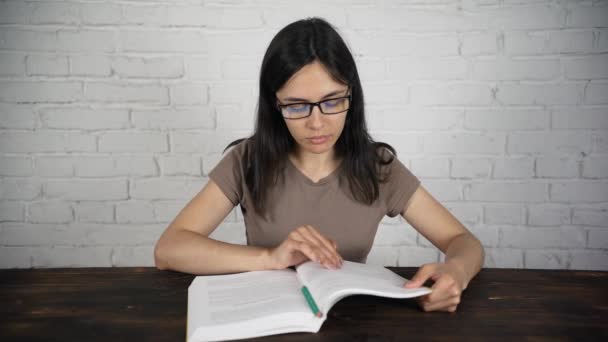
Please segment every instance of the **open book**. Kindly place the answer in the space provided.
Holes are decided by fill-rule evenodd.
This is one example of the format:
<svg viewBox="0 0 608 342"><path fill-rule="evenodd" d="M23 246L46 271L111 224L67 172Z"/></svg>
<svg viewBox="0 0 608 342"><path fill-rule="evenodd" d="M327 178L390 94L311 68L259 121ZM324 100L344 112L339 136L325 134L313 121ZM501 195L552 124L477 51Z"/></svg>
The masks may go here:
<svg viewBox="0 0 608 342"><path fill-rule="evenodd" d="M345 261L341 268L336 270L328 269L316 262L310 261L298 265L295 269L255 271L224 275L199 276L195 277L188 290L187 342L230 340L247 338L294 332L317 332L327 317L327 313L334 304L346 296L358 294L397 298L408 298L420 296L430 293L431 289L427 287L421 287L408 289L403 287L407 279L400 276L384 267ZM312 303L305 296L304 285L312 298Z"/></svg>

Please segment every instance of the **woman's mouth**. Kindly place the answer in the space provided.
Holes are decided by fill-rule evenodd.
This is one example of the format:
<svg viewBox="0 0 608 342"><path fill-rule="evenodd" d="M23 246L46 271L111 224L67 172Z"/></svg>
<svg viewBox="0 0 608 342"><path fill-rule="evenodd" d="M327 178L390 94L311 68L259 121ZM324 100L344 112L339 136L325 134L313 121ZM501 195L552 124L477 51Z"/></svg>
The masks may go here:
<svg viewBox="0 0 608 342"><path fill-rule="evenodd" d="M319 136L307 138L307 140L316 145L325 143L329 138L331 136L327 135L323 135L325 136Z"/></svg>

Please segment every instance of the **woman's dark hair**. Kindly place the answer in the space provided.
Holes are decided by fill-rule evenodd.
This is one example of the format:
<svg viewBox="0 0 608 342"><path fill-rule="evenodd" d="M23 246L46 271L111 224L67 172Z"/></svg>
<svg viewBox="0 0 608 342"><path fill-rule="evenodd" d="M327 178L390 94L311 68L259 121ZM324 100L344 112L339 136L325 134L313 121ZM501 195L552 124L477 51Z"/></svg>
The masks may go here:
<svg viewBox="0 0 608 342"><path fill-rule="evenodd" d="M288 153L294 150L296 143L288 129L281 113L276 106L276 92L302 67L316 60L320 62L335 80L350 87L352 96L343 131L335 145L336 158L342 158L340 169L340 179L347 179L354 199L365 204L371 204L379 198L379 182L385 181L379 166L390 164L393 160L396 153L393 147L385 143L374 141L368 133L365 119L363 93L355 62L347 46L336 30L324 19L313 17L294 22L281 29L271 41L262 61L259 83L259 95L254 133L248 138L239 139L232 142L224 150L245 140L250 144L244 162L246 169L245 181L252 196L254 209L258 214L265 215L267 207L266 198L268 189L278 181L278 177L287 160ZM389 159L385 160L378 152L380 146L390 150Z"/></svg>

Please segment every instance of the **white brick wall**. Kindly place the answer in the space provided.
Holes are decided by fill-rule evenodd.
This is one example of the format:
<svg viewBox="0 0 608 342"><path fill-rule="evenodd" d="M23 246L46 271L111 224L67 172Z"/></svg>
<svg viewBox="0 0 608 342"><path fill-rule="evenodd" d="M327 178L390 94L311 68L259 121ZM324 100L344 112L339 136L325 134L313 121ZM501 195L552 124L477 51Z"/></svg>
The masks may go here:
<svg viewBox="0 0 608 342"><path fill-rule="evenodd" d="M545 0L527 1L496 0L390 1L278 1L171 0L153 1L86 0L48 1L0 0L0 267L122 266L153 265L152 249L160 233L204 183L227 143L252 132L261 58L271 38L287 23L308 16L323 16L339 28L355 56L365 92L368 120L373 136L396 147L403 162L422 180L424 186L481 240L487 252L485 267L580 269L608 270L608 3L604 1ZM443 254L401 218L385 219L380 226L368 262L386 265L412 266L443 260ZM243 218L237 207L211 236L232 243L245 243Z"/></svg>

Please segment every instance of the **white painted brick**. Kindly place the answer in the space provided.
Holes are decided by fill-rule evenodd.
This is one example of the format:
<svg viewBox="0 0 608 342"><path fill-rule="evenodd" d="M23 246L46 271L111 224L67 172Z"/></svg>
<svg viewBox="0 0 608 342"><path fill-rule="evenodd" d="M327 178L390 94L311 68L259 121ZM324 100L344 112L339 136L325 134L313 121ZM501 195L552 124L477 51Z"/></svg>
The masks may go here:
<svg viewBox="0 0 608 342"><path fill-rule="evenodd" d="M30 55L26 57L26 68L28 76L36 75L51 76L64 76L68 75L68 58L65 56L41 55Z"/></svg>
<svg viewBox="0 0 608 342"><path fill-rule="evenodd" d="M122 32L118 37L120 50L124 52L175 52L198 53L206 53L213 50L209 49L208 37L201 32L191 31L175 31L157 30L135 31L127 30Z"/></svg>
<svg viewBox="0 0 608 342"><path fill-rule="evenodd" d="M591 248L595 248L604 249L608 246L608 229L605 229L605 227L601 227L603 228L589 229L588 234L588 243L587 247Z"/></svg>
<svg viewBox="0 0 608 342"><path fill-rule="evenodd" d="M151 157L133 155L135 156L98 156L73 158L72 162L74 166L74 174L79 177L104 177L127 176L156 176L159 174L155 160Z"/></svg>
<svg viewBox="0 0 608 342"><path fill-rule="evenodd" d="M239 30L240 34L236 35L232 32L224 30L217 33L207 35L209 51L217 52L226 55L254 55L263 56L275 33L264 29L251 29L249 30Z"/></svg>
<svg viewBox="0 0 608 342"><path fill-rule="evenodd" d="M548 192L548 188L546 184L530 182L500 182L480 183L476 182L464 186L464 193L465 199L478 201L495 202L540 202L545 200Z"/></svg>
<svg viewBox="0 0 608 342"><path fill-rule="evenodd" d="M592 55L583 57L562 60L564 67L564 74L565 78L577 80L598 79L603 79L608 78L608 56L602 55Z"/></svg>
<svg viewBox="0 0 608 342"><path fill-rule="evenodd" d="M526 227L501 227L501 235L499 243L499 247L522 248L580 248L585 246L586 242L586 233L584 229L576 226L544 227L539 227L530 226Z"/></svg>
<svg viewBox="0 0 608 342"><path fill-rule="evenodd" d="M69 177L74 175L73 157L65 156L40 156L35 158L34 163L34 172L37 176L52 177Z"/></svg>
<svg viewBox="0 0 608 342"><path fill-rule="evenodd" d="M363 88L366 104L404 104L408 101L409 95L407 86L401 82L393 82L387 83L386 82L380 83L367 83L367 87Z"/></svg>
<svg viewBox="0 0 608 342"><path fill-rule="evenodd" d="M106 202L98 202L87 201L83 202L75 203L73 206L76 221L80 222L99 223L109 223L114 222L114 205L110 203Z"/></svg>
<svg viewBox="0 0 608 342"><path fill-rule="evenodd" d="M118 132L111 132L103 134L99 138L99 151L104 152L168 152L168 146L167 135L163 133L135 132L128 133Z"/></svg>
<svg viewBox="0 0 608 342"><path fill-rule="evenodd" d="M0 200L0 222L13 221L23 221L24 219L25 207L24 203L15 201L8 201L4 200Z"/></svg>
<svg viewBox="0 0 608 342"><path fill-rule="evenodd" d="M51 201L45 201L43 202L39 202L29 203L27 209L27 221L37 223L67 223L73 221L73 212L69 202Z"/></svg>
<svg viewBox="0 0 608 342"><path fill-rule="evenodd" d="M179 176L183 175L188 176L201 176L201 159L199 156L185 155L166 155L164 156L159 156L158 160L161 172L162 175L175 176Z"/></svg>
<svg viewBox="0 0 608 342"><path fill-rule="evenodd" d="M219 80L221 77L221 61L220 56L215 55L202 57L194 56L190 56L184 56L185 72L185 78L192 80L203 80L207 81L214 80Z"/></svg>
<svg viewBox="0 0 608 342"><path fill-rule="evenodd" d="M519 132L509 133L507 145L507 152L512 153L576 153L585 152L590 150L591 142L590 134L578 131L564 131L546 132Z"/></svg>
<svg viewBox="0 0 608 342"><path fill-rule="evenodd" d="M119 200L127 198L127 181L123 180L106 180L102 179L92 180L87 180L72 179L68 180L48 180L44 188L44 193L47 198L53 198L69 200L81 200L85 201L92 200Z"/></svg>
<svg viewBox="0 0 608 342"><path fill-rule="evenodd" d="M196 24L200 22L201 16L205 20L204 25L208 27L217 28L236 29L259 28L266 24L263 20L261 11L254 9L247 9L233 8L229 10L225 8L218 8L208 7L203 9L191 6L170 6L168 9L168 19L171 24L182 23L181 25Z"/></svg>
<svg viewBox="0 0 608 342"><path fill-rule="evenodd" d="M557 59L516 59L499 58L490 60L475 60L472 64L472 79L483 81L496 80L500 81L541 80L551 80L558 79L560 74L560 61Z"/></svg>
<svg viewBox="0 0 608 342"><path fill-rule="evenodd" d="M156 222L156 220L153 207L151 203L142 201L136 201L134 202L122 202L116 206L116 221L119 223L152 223Z"/></svg>
<svg viewBox="0 0 608 342"><path fill-rule="evenodd" d="M595 83L591 82L586 88L585 93L585 104L608 104L608 83Z"/></svg>
<svg viewBox="0 0 608 342"><path fill-rule="evenodd" d="M608 271L608 251L604 250L596 251L574 250L576 251L571 251L572 261L570 265L570 269L577 270L593 270Z"/></svg>
<svg viewBox="0 0 608 342"><path fill-rule="evenodd" d="M40 51L55 51L58 49L57 44L57 35L55 30L50 30L38 29L34 30L8 27L4 27L0 32L0 49L5 50L17 50Z"/></svg>
<svg viewBox="0 0 608 342"><path fill-rule="evenodd" d="M137 4L135 5L126 5L122 6L122 10L125 24L133 25L159 26L167 24L167 6L158 6L158 4Z"/></svg>
<svg viewBox="0 0 608 342"><path fill-rule="evenodd" d="M36 114L35 114L33 105L25 104L12 104L0 103L0 128L32 129L38 127L38 119Z"/></svg>
<svg viewBox="0 0 608 342"><path fill-rule="evenodd" d="M63 24L72 25L80 23L80 8L78 4L67 2L36 2L30 3L32 7L30 14L30 23L35 24Z"/></svg>
<svg viewBox="0 0 608 342"><path fill-rule="evenodd" d="M114 247L111 254L111 263L113 267L155 267L154 256L154 246L130 246L128 247Z"/></svg>
<svg viewBox="0 0 608 342"><path fill-rule="evenodd" d="M452 180L437 180L422 178L420 178L421 182L426 190L434 197L440 202L449 201L455 201L462 200L462 186Z"/></svg>
<svg viewBox="0 0 608 342"><path fill-rule="evenodd" d="M492 153L500 153L504 150L505 142L505 134L501 133L430 133L424 135L424 151L428 153Z"/></svg>
<svg viewBox="0 0 608 342"><path fill-rule="evenodd" d="M495 55L498 51L498 41L497 34L493 32L482 32L480 33L467 33L463 34L461 47L460 50L461 54L465 56L492 55Z"/></svg>
<svg viewBox="0 0 608 342"><path fill-rule="evenodd" d="M199 153L205 155L222 152L228 144L235 140L249 136L249 132L235 131L202 131L195 133L173 133L171 141L171 151L175 153Z"/></svg>
<svg viewBox="0 0 608 342"><path fill-rule="evenodd" d="M584 86L581 84L545 84L541 85L523 84L508 84L499 84L496 97L499 102L504 105L558 105L579 104L583 97L583 90Z"/></svg>
<svg viewBox="0 0 608 342"><path fill-rule="evenodd" d="M78 30L72 29L61 30L57 31L57 46L54 48L60 51L80 52L111 52L115 51L114 31L105 30L88 30L82 29Z"/></svg>
<svg viewBox="0 0 608 342"><path fill-rule="evenodd" d="M148 179L136 179L131 182L129 193L131 198L138 199L189 199L199 192L206 180L199 178L152 178Z"/></svg>
<svg viewBox="0 0 608 342"><path fill-rule="evenodd" d="M599 32L598 47L599 51L603 51L604 53L607 49L608 51L608 30L600 30Z"/></svg>
<svg viewBox="0 0 608 342"><path fill-rule="evenodd" d="M504 43L505 52L510 55L536 55L566 53L586 52L592 50L593 44L593 31L573 31L561 30L559 31L509 31L505 32Z"/></svg>
<svg viewBox="0 0 608 342"><path fill-rule="evenodd" d="M442 84L430 85L414 85L410 87L410 101L412 104L431 105L465 105L469 106L490 105L492 101L492 93L491 89L488 85L476 84Z"/></svg>
<svg viewBox="0 0 608 342"><path fill-rule="evenodd" d="M552 127L560 129L582 129L586 128L591 129L608 129L608 108L591 108L569 107L564 108L559 108L554 110L552 120Z"/></svg>
<svg viewBox="0 0 608 342"><path fill-rule="evenodd" d="M3 200L31 200L40 196L41 192L41 185L40 181L34 178L0 178L0 198Z"/></svg>
<svg viewBox="0 0 608 342"><path fill-rule="evenodd" d="M373 245L368 255L366 260L366 264L370 265L385 266L396 266L399 254L399 250L393 246L381 246Z"/></svg>
<svg viewBox="0 0 608 342"><path fill-rule="evenodd" d="M32 159L27 157L21 156L0 156L0 176L13 176L24 177L33 175L33 164Z"/></svg>
<svg viewBox="0 0 608 342"><path fill-rule="evenodd" d="M550 189L550 197L552 201L557 202L581 203L608 202L608 183L596 181L572 181L574 182L552 183Z"/></svg>
<svg viewBox="0 0 608 342"><path fill-rule="evenodd" d="M274 30L277 30L297 20L307 17L320 15L328 21L339 30L342 27L346 26L347 23L344 9L334 3L333 4L325 2L326 3L314 4L309 4L302 6L290 6L286 3L276 6L269 6L263 10L263 17L267 26Z"/></svg>
<svg viewBox="0 0 608 342"><path fill-rule="evenodd" d="M110 76L112 73L111 62L109 57L101 55L75 55L70 57L70 74L80 76L93 76L97 77L102 76Z"/></svg>
<svg viewBox="0 0 608 342"><path fill-rule="evenodd" d="M416 246L416 237L417 233L414 229L410 227L379 224L377 232L373 244L379 246L387 246L407 245Z"/></svg>
<svg viewBox="0 0 608 342"><path fill-rule="evenodd" d="M247 241L246 242L245 227L242 223L229 223L223 222L209 235L209 239L210 238L228 243L246 245Z"/></svg>
<svg viewBox="0 0 608 342"><path fill-rule="evenodd" d="M219 104L215 106L215 112L217 119L217 128L221 130L245 130L253 132L255 123L254 122L256 114L254 112L256 106L247 104L240 106L241 105L223 104Z"/></svg>
<svg viewBox="0 0 608 342"><path fill-rule="evenodd" d="M401 132L405 130L447 130L457 128L460 126L464 116L464 111L455 109L428 108L408 107L405 108L399 107L382 109L373 112L367 111L366 118L369 130L379 130L396 131ZM424 111L424 115L420 114Z"/></svg>
<svg viewBox="0 0 608 342"><path fill-rule="evenodd" d="M499 179L528 179L534 177L534 159L530 158L522 157L514 157L512 158L502 158L494 160L494 168L492 178Z"/></svg>
<svg viewBox="0 0 608 342"><path fill-rule="evenodd" d="M566 13L565 9L560 8L546 4L538 4L540 5L522 6L517 6L495 9L488 11L491 19L488 22L490 28L505 29L519 29L523 30L530 29L560 29L564 25Z"/></svg>
<svg viewBox="0 0 608 342"><path fill-rule="evenodd" d="M220 153L211 153L203 156L202 161L202 175L204 176L208 176L209 172L218 164L223 157L224 155Z"/></svg>
<svg viewBox="0 0 608 342"><path fill-rule="evenodd" d="M259 78L260 73L261 61L260 63L261 58L257 56L254 58L240 58L232 57L225 60L221 62L221 74L223 79L230 80L254 80Z"/></svg>
<svg viewBox="0 0 608 342"><path fill-rule="evenodd" d="M608 7L604 4L600 4L597 6L577 6L571 9L571 13L568 17L567 24L570 27L575 27L580 28L587 27L591 28L600 27L604 27L608 26Z"/></svg>
<svg viewBox="0 0 608 342"><path fill-rule="evenodd" d="M104 25L119 24L122 19L122 10L120 5L105 2L101 3L80 3L81 20L83 24L94 25Z"/></svg>
<svg viewBox="0 0 608 342"><path fill-rule="evenodd" d="M129 121L129 112L125 109L112 109L98 108L94 109L86 108L62 107L64 108L49 108L40 110L40 117L44 127L51 128L76 129L93 130L119 129L128 128L130 124Z"/></svg>
<svg viewBox="0 0 608 342"><path fill-rule="evenodd" d="M197 128L210 129L215 127L215 117L213 112L208 106L197 106L193 107L171 108L157 110L133 110L132 115L135 127L143 129L190 129Z"/></svg>
<svg viewBox="0 0 608 342"><path fill-rule="evenodd" d="M423 36L407 34L399 34L391 32L381 31L355 31L357 32L344 31L344 37L351 47L353 54L361 56L388 56L393 57L406 55L409 56L453 56L458 55L458 49L459 43L457 34L449 32L442 34L427 35Z"/></svg>
<svg viewBox="0 0 608 342"><path fill-rule="evenodd" d="M0 234L0 245L5 246L93 246L105 245L112 246L149 245L155 244L163 230L167 227L163 224L99 224L85 223L63 224L3 223L2 228L2 234Z"/></svg>
<svg viewBox="0 0 608 342"><path fill-rule="evenodd" d="M427 263L433 263L438 262L439 256L439 251L435 248L425 248L409 246L404 247L397 247L399 254L397 262L397 266L402 267L419 267Z"/></svg>
<svg viewBox="0 0 608 342"><path fill-rule="evenodd" d="M465 114L464 127L468 129L512 130L530 130L543 129L548 127L550 122L550 116L549 112L540 110L532 110L509 108L502 108L498 109L466 109Z"/></svg>
<svg viewBox="0 0 608 342"><path fill-rule="evenodd" d="M370 81L381 81L385 79L389 76L386 72L386 64L384 59L369 58L361 57L355 57L354 56L361 82L364 84Z"/></svg>
<svg viewBox="0 0 608 342"><path fill-rule="evenodd" d="M0 269L23 268L31 268L31 260L32 250L27 247L10 247L0 246Z"/></svg>
<svg viewBox="0 0 608 342"><path fill-rule="evenodd" d="M94 83L90 82L85 84L85 98L90 101L97 102L130 102L145 103L168 104L168 89L162 86L148 84L144 85L123 83Z"/></svg>
<svg viewBox="0 0 608 342"><path fill-rule="evenodd" d="M44 81L0 81L0 101L7 102L27 103L46 102L56 103L73 102L82 99L83 93L81 82L67 81L58 81L54 82Z"/></svg>
<svg viewBox="0 0 608 342"><path fill-rule="evenodd" d="M579 161L568 157L554 156L546 155L536 159L536 176L542 178L576 178L579 174Z"/></svg>
<svg viewBox="0 0 608 342"><path fill-rule="evenodd" d="M485 256L483 268L514 268L519 269L524 267L523 255L523 251L519 249L505 248L484 248Z"/></svg>
<svg viewBox="0 0 608 342"><path fill-rule="evenodd" d="M153 203L155 216L158 222L169 223L173 220L186 205L190 199L184 199L182 200L154 201ZM236 221L233 214L228 215L225 221L234 222ZM233 213L235 210L233 208Z"/></svg>
<svg viewBox="0 0 608 342"><path fill-rule="evenodd" d="M360 30L376 29L387 30L404 30L420 32L446 31L451 32L458 30L467 31L472 30L485 29L483 17L477 14L467 13L452 11L433 11L404 8L392 8L389 12L384 9L368 8L346 8L347 18L350 27L355 27Z"/></svg>
<svg viewBox="0 0 608 342"><path fill-rule="evenodd" d="M411 160L411 166L410 170L419 177L434 178L449 178L449 159L441 158L415 158Z"/></svg>
<svg viewBox="0 0 608 342"><path fill-rule="evenodd" d="M525 251L525 268L532 269L569 269L572 262L572 257L569 251L563 250L530 249Z"/></svg>
<svg viewBox="0 0 608 342"><path fill-rule="evenodd" d="M31 15L32 8L32 4L27 2L19 1L4 1L0 3L0 23L5 24L25 24L29 22L29 18Z"/></svg>
<svg viewBox="0 0 608 342"><path fill-rule="evenodd" d="M603 208L575 208L573 214L572 219L572 223L581 225L590 226L608 227L608 206Z"/></svg>
<svg viewBox="0 0 608 342"><path fill-rule="evenodd" d="M519 204L496 204L494 205L488 205L484 207L484 223L489 224L510 224L514 225L519 224L525 224L525 213L526 211L524 206Z"/></svg>
<svg viewBox="0 0 608 342"><path fill-rule="evenodd" d="M592 151L598 153L608 153L608 130L605 130L601 131L594 131L594 133L592 133Z"/></svg>
<svg viewBox="0 0 608 342"><path fill-rule="evenodd" d="M0 76L23 76L25 72L25 58L23 54L18 53L14 53L0 52ZM0 2L0 6L2 5Z"/></svg>
<svg viewBox="0 0 608 342"><path fill-rule="evenodd" d="M407 79L409 78L419 80L461 80L466 78L468 69L468 65L467 60L461 57L440 58L426 57L424 58L401 58L397 60L393 60L388 63L388 74L390 79Z"/></svg>
<svg viewBox="0 0 608 342"><path fill-rule="evenodd" d="M105 246L88 246L84 247L78 246L71 247L63 246L50 246L52 247L39 248L33 249L32 260L32 267L37 268L73 267L111 267L110 255L113 247Z"/></svg>
<svg viewBox="0 0 608 342"><path fill-rule="evenodd" d="M46 131L38 131L36 132L0 132L0 152L18 153L41 152L95 151L96 144L94 136L77 133L65 133Z"/></svg>
<svg viewBox="0 0 608 342"><path fill-rule="evenodd" d="M186 84L178 84L170 86L171 102L173 104L181 105L200 104L204 104L208 103L208 84L202 84L188 83Z"/></svg>
<svg viewBox="0 0 608 342"><path fill-rule="evenodd" d="M178 57L155 57L151 58L131 57L117 57L112 60L112 68L115 74L122 78L181 78L184 74L184 68L182 59Z"/></svg>
<svg viewBox="0 0 608 342"><path fill-rule="evenodd" d="M453 158L451 164L450 175L454 178L476 179L483 178L488 178L491 173L491 160L487 158Z"/></svg>
<svg viewBox="0 0 608 342"><path fill-rule="evenodd" d="M532 204L528 206L528 224L535 226L559 226L567 224L570 224L571 209L567 206L556 204ZM574 224L578 224L578 222L573 222Z"/></svg>
<svg viewBox="0 0 608 342"><path fill-rule="evenodd" d="M239 103L244 101L247 102L256 99L257 95L257 84L252 81L232 81L230 82L225 82L214 84L209 88L210 100L216 103Z"/></svg>

